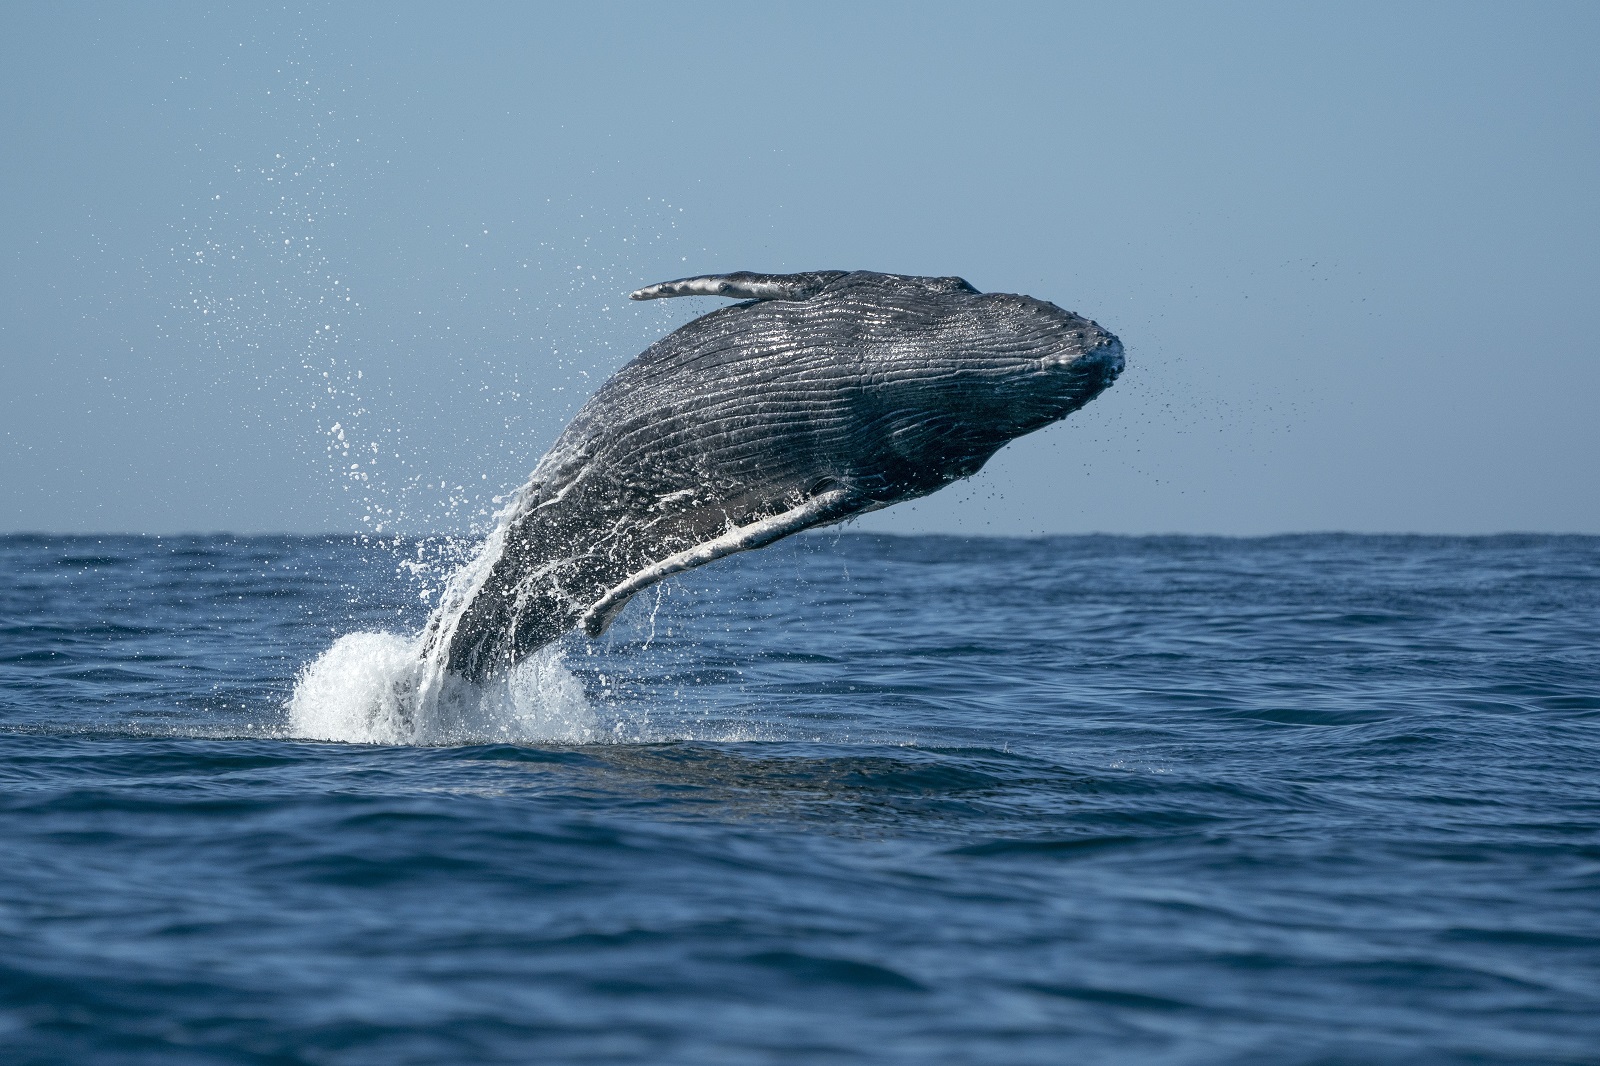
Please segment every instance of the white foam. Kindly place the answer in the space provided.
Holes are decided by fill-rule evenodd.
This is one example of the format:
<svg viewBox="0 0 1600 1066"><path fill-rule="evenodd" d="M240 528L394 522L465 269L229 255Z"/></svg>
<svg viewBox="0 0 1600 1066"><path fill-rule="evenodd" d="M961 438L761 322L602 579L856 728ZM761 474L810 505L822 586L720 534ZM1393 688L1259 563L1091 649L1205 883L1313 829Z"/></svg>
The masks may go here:
<svg viewBox="0 0 1600 1066"><path fill-rule="evenodd" d="M431 666L424 659L421 638L378 632L360 632L344 636L302 672L288 706L288 735L301 738L375 744L446 745L485 743L588 743L595 739L597 718L579 682L564 666L559 648L547 646L515 668L480 685L447 676L424 679Z"/></svg>

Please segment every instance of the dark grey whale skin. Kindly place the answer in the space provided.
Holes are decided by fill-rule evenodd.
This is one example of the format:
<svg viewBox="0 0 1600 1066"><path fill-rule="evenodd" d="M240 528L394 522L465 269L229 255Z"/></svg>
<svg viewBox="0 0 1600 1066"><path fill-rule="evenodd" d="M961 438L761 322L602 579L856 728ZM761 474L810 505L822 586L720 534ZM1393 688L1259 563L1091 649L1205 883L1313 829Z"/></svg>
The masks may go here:
<svg viewBox="0 0 1600 1066"><path fill-rule="evenodd" d="M450 673L476 682L508 667L578 624L597 636L639 587L703 561L929 493L976 472L1003 444L1075 412L1112 383L1124 366L1121 343L1101 326L1049 303L1021 295L980 293L962 279L821 270L797 275L730 274L663 283L632 294L637 300L679 295L725 295L750 299L699 317L655 343L603 385L579 412L505 511L473 578L442 603L429 628L429 654Z"/></svg>

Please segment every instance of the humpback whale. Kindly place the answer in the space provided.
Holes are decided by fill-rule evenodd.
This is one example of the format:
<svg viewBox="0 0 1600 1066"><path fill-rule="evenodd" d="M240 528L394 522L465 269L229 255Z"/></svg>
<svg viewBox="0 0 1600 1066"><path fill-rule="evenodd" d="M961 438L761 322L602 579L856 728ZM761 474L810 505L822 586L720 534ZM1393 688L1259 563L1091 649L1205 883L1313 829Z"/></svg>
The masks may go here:
<svg viewBox="0 0 1600 1066"><path fill-rule="evenodd" d="M630 294L635 300L716 295L740 300L695 319L658 341L613 376L590 398L502 511L476 559L455 575L425 630L423 657L440 672L477 682L499 673L576 626L591 636L601 635L636 593L671 575L820 526L928 494L976 471L1007 442L1066 417L1111 385L1125 364L1118 338L1088 319L1028 296L980 292L962 278L906 276L865 271L816 271L778 276L745 272L693 277L648 286Z"/></svg>

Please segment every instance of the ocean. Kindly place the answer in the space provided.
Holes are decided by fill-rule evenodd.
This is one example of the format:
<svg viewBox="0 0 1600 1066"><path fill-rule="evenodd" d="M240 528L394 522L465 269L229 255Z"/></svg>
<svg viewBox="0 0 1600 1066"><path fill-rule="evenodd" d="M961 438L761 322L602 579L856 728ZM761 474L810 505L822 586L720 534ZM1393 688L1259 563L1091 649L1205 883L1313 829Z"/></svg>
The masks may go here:
<svg viewBox="0 0 1600 1066"><path fill-rule="evenodd" d="M437 593L436 545L370 537L0 537L0 1058L5 1064L814 1063L1600 1063L1600 538L1371 536L946 538L819 532L717 563L642 594L603 638L569 637L450 720L420 721L385 700Z"/></svg>

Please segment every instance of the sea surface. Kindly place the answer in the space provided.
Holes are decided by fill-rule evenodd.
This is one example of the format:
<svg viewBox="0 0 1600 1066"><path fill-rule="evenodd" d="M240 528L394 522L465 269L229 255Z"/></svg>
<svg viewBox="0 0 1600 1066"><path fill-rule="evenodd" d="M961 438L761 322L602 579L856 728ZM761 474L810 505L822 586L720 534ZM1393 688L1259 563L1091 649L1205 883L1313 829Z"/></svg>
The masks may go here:
<svg viewBox="0 0 1600 1066"><path fill-rule="evenodd" d="M1600 1063L1600 537L967 538L825 534L726 560L643 594L599 641L575 637L528 665L469 716L414 722L384 703L385 680L404 664L436 583L409 542L287 537L0 537L0 1062L124 1064L743 1063Z"/></svg>

